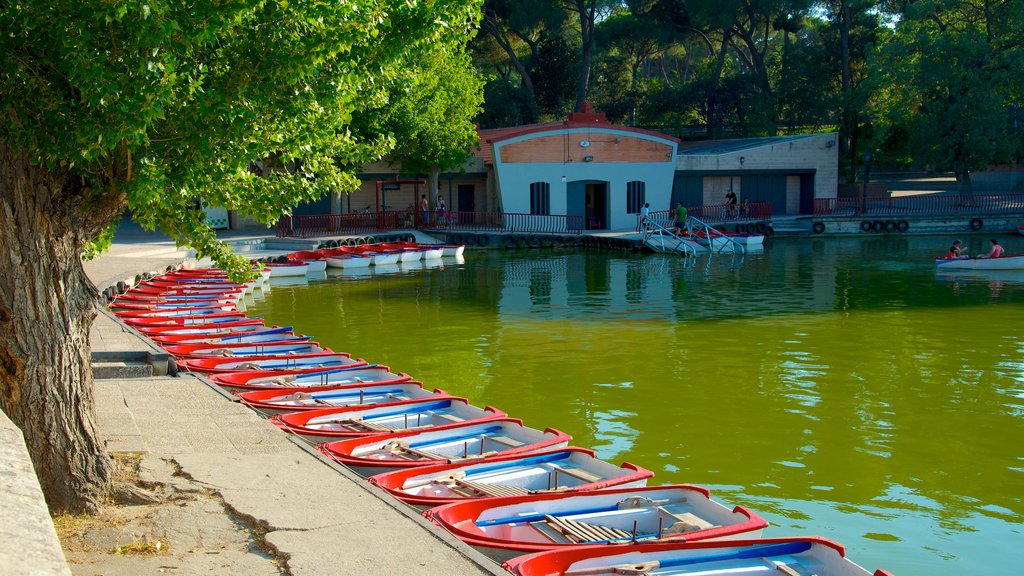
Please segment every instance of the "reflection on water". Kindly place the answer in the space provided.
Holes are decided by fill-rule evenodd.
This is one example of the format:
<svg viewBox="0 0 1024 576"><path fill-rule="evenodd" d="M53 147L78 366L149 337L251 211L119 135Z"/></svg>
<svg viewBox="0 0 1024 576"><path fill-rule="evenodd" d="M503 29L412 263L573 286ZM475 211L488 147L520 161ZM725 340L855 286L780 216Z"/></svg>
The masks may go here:
<svg viewBox="0 0 1024 576"><path fill-rule="evenodd" d="M655 471L657 481L707 484L722 503L747 505L773 522L768 535L820 533L846 543L853 559L871 568L883 567L900 576L1024 573L1024 564L1014 552L1024 526L1024 343L1019 333L1024 317L1024 279L1010 274L936 275L932 261L949 240L940 238L772 241L761 254L692 259L669 256L568 250L471 252L466 262L413 270L396 266L389 275L369 272L353 283L344 272L302 287L278 287L249 312L313 335L324 344L409 373L431 386L500 407L534 427L557 427L575 436L574 444L594 448L600 457L614 462L629 461ZM1008 252L1022 252L1024 239L1005 238ZM985 236L968 240L972 253L982 250Z"/></svg>

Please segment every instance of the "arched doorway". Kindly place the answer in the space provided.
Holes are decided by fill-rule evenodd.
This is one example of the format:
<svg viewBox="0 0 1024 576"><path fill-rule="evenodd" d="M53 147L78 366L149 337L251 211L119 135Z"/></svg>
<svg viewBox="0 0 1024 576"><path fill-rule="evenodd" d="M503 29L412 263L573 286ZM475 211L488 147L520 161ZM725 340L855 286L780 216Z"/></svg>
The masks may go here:
<svg viewBox="0 0 1024 576"><path fill-rule="evenodd" d="M607 229L609 220L609 185L608 181L586 180L567 182L566 214L572 216L580 216L585 218L585 229L592 230Z"/></svg>

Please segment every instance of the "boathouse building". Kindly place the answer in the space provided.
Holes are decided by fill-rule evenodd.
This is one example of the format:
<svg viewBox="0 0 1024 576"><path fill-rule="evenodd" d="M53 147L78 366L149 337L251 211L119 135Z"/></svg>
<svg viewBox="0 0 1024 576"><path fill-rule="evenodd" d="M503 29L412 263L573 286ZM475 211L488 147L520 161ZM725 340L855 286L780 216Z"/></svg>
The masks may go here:
<svg viewBox="0 0 1024 576"><path fill-rule="evenodd" d="M726 195L731 189L740 201L771 203L771 215L812 214L815 200L837 196L838 162L837 133L831 133L695 142L684 142L666 134L610 123L603 114L586 109L561 121L479 131L479 144L472 157L457 170L441 174L436 191L427 190L425 184L415 185L407 183L423 176L403 173L400 166L380 162L366 167L361 175L362 185L357 191L297 207L295 215L413 209L419 206L419 194L427 194L432 210L441 194L449 212L463 212L585 216L589 229L622 230L634 228L643 203L649 203L652 211L668 210L681 200L687 206L724 204Z"/></svg>

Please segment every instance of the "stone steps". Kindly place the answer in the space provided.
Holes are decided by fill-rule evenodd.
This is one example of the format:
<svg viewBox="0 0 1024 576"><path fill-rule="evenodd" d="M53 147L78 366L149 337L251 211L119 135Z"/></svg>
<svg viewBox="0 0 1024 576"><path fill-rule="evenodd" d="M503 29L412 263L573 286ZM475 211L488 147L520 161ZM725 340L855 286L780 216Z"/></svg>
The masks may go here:
<svg viewBox="0 0 1024 576"><path fill-rule="evenodd" d="M154 376L154 370L152 364L142 361L93 361L91 365L94 379L111 379L142 378Z"/></svg>

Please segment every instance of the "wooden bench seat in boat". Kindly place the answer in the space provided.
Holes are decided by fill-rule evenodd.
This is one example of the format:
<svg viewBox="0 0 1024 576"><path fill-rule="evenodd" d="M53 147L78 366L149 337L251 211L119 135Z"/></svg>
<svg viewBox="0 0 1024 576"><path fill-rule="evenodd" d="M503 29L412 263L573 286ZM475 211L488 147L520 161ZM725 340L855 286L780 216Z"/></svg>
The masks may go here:
<svg viewBox="0 0 1024 576"><path fill-rule="evenodd" d="M531 524L556 543L560 540L552 537L556 535L569 543L580 544L591 542L610 541L617 541L631 538L631 533L623 530L549 515L545 515L545 521Z"/></svg>
<svg viewBox="0 0 1024 576"><path fill-rule="evenodd" d="M670 535L708 529L716 526L690 512L680 513L674 513L661 506L657 507L658 512L666 515L675 522L664 529L663 534Z"/></svg>
<svg viewBox="0 0 1024 576"><path fill-rule="evenodd" d="M582 469L576 468L566 468L559 466L552 465L553 474L565 474L578 479L586 483L593 483L602 480L602 477Z"/></svg>
<svg viewBox="0 0 1024 576"><path fill-rule="evenodd" d="M505 436L499 436L495 435L491 436L485 435L481 435L481 443L488 441L494 442L505 446L514 448L515 447L522 446L524 443Z"/></svg>
<svg viewBox="0 0 1024 576"><path fill-rule="evenodd" d="M476 497L481 496L514 496L527 494L530 492L523 488L493 484L472 482L458 478L450 479L457 490L468 496Z"/></svg>

